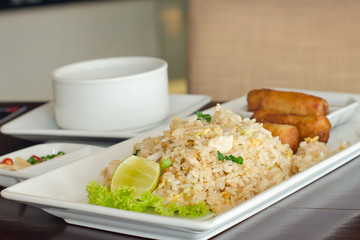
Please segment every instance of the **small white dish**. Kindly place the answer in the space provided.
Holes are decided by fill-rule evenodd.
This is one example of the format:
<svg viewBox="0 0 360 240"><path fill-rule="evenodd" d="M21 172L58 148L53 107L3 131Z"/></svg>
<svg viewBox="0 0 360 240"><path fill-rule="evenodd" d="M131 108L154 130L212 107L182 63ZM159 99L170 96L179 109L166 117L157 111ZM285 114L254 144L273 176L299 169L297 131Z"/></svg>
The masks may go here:
<svg viewBox="0 0 360 240"><path fill-rule="evenodd" d="M61 143L51 143L47 144L39 144L7 154L0 157L0 161L6 158L10 158L16 161L15 158L20 157L26 160L32 155L43 156L48 155L55 154L61 151L65 153L64 155L46 161L38 164L14 171L0 169L0 186L7 187L13 185L21 181L34 177L79 159L104 149L101 147L81 144Z"/></svg>
<svg viewBox="0 0 360 240"><path fill-rule="evenodd" d="M335 93L318 91L302 90L279 88L272 88L272 89L284 91L292 91L305 93L320 97L324 99L328 102L329 106L329 113L327 116L333 128L334 127L340 125L347 121L352 117L355 112L356 108L358 107L359 103L354 97L348 94L342 93ZM245 118L245 117L250 118L254 113L247 110L247 95L242 97L238 98L227 103L227 105L235 104L240 106L239 110L235 112L240 115Z"/></svg>
<svg viewBox="0 0 360 240"><path fill-rule="evenodd" d="M330 148L335 149L344 141L348 141L350 146L327 159L273 187L230 210L218 216L211 218L192 219L160 216L147 213L140 213L110 208L88 204L87 195L85 187L89 182L100 179L99 173L112 159L122 159L131 154L133 145L148 136L158 136L163 130L155 129L147 133L112 146L102 151L46 173L15 185L2 191L1 195L5 198L26 203L36 206L53 215L62 218L68 223L97 229L156 239L208 239L233 226L306 186L330 172L350 161L360 154L360 135L358 129L360 122L360 115L356 114L346 122L331 131L331 137L328 144ZM240 111L241 103L237 105L233 100L222 105L222 109L228 109L234 112ZM353 95L355 99L360 100L360 95ZM213 108L202 112L212 112ZM339 95L341 99L347 95Z"/></svg>
<svg viewBox="0 0 360 240"><path fill-rule="evenodd" d="M168 125L172 120L174 116L181 118L187 117L211 101L210 97L205 95L187 94L170 94L170 112L167 118L160 123L150 128L142 128L119 131L91 131L69 130L59 128L56 123L53 108L53 103L48 103L41 106L5 124L1 128L1 133L28 140L44 141L53 140L76 140L99 141L105 141L118 142L119 139L135 137L145 132L164 125Z"/></svg>

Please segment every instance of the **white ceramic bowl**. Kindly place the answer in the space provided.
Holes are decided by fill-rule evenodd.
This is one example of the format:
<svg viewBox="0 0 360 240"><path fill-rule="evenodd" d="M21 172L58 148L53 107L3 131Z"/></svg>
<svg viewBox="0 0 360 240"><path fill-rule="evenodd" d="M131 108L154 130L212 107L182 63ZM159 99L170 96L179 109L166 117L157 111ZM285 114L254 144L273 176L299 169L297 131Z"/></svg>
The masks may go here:
<svg viewBox="0 0 360 240"><path fill-rule="evenodd" d="M103 131L112 131L139 128L147 128L158 123L168 115L169 111L168 77L167 70L167 62L161 59L149 57L137 57L119 57L93 60L71 64L56 69L52 74L54 86L54 106L56 122L60 128L72 130Z"/></svg>

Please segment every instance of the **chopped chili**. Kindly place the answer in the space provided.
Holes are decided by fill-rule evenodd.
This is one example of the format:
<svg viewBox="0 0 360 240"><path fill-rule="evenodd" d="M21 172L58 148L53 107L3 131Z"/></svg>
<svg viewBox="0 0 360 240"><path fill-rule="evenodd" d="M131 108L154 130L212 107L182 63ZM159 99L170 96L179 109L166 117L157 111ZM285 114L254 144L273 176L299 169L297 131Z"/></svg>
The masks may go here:
<svg viewBox="0 0 360 240"><path fill-rule="evenodd" d="M0 164L11 165L15 164L14 163L12 159L10 158L5 158L4 160L0 162Z"/></svg>
<svg viewBox="0 0 360 240"><path fill-rule="evenodd" d="M33 155L31 156L38 160L42 162L43 162L43 159L35 155Z"/></svg>

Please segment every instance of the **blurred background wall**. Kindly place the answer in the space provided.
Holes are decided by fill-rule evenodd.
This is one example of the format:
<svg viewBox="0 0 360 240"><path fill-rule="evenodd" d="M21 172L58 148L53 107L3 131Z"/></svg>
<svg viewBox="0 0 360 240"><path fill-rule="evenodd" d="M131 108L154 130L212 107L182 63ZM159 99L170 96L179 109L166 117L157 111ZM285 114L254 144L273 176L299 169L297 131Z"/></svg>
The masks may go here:
<svg viewBox="0 0 360 240"><path fill-rule="evenodd" d="M2 6L0 13L0 101L43 101L51 100L53 96L52 90L51 73L56 68L69 63L91 59L117 56L138 55L161 57L169 62L170 91L176 93L186 92L185 75L185 15L185 10L186 1L166 0L114 0L92 1L49 1L53 4L38 4L36 0L28 1L12 0L12 2L25 3L26 7L14 7Z"/></svg>

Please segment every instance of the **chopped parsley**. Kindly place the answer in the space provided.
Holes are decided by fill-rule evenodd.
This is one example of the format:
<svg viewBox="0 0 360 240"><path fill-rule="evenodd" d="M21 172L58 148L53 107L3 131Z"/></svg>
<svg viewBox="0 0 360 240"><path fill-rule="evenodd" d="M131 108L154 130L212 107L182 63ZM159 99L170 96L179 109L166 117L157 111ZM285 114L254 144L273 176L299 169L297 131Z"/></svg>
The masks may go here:
<svg viewBox="0 0 360 240"><path fill-rule="evenodd" d="M196 119L199 120L204 120L209 123L211 122L211 118L212 118L210 114L204 114L200 111L196 111L198 112L196 114L198 118Z"/></svg>
<svg viewBox="0 0 360 240"><path fill-rule="evenodd" d="M241 156L237 157L233 156L234 155L225 156L219 151L217 151L217 156L219 161L226 160L228 160L242 165L243 163L243 158Z"/></svg>

